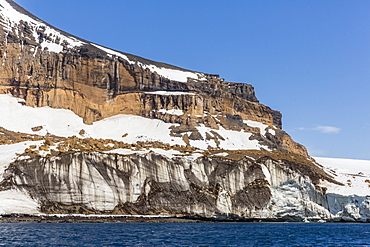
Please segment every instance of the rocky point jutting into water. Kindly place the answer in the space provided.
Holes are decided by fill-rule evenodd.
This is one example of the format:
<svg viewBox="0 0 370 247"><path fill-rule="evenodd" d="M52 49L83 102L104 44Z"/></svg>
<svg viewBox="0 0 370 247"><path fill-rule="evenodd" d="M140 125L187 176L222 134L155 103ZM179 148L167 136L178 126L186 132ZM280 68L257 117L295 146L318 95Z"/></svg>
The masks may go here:
<svg viewBox="0 0 370 247"><path fill-rule="evenodd" d="M86 213L109 214L153 214L166 213L170 215L188 216L248 218L279 220L368 220L370 209L367 197L356 197L357 205L334 194L327 195L327 186L345 186L335 180L335 174L323 168L308 155L305 147L295 142L282 129L282 118L280 113L258 102L252 85L227 82L216 75L196 72L112 50L76 37L55 28L32 15L10 0L0 0L0 102L2 106L0 124L0 213Z"/></svg>

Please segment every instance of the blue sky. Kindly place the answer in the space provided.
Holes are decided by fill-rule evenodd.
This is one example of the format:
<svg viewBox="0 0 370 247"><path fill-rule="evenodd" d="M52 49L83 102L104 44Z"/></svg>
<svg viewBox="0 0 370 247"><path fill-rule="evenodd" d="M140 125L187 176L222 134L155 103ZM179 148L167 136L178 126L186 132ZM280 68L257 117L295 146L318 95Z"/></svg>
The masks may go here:
<svg viewBox="0 0 370 247"><path fill-rule="evenodd" d="M176 0L136 1L119 0L14 0L19 4L43 20L63 30L85 39L111 48L196 71L219 74L228 81L252 84L261 103L267 105L283 114L283 129L291 135L294 140L306 146L311 156L366 159L370 158L370 1L365 0L349 1L334 0L320 1L272 1Z"/></svg>

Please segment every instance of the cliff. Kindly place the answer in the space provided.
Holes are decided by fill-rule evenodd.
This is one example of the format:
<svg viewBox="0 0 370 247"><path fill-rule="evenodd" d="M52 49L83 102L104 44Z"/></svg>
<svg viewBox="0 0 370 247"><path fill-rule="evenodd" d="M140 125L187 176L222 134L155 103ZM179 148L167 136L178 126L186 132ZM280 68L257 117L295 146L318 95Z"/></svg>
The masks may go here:
<svg viewBox="0 0 370 247"><path fill-rule="evenodd" d="M2 63L0 70L0 92L24 99L26 105L36 107L47 106L71 110L89 124L102 119L120 114L131 114L154 119L160 119L168 123L180 123L181 132L177 131L177 135L186 135L199 136L195 127L203 125L217 130L220 126L228 130L245 130L252 133L251 127L241 121L251 120L277 127L278 136L256 137L275 150L283 150L307 155L305 148L293 142L289 136L281 130L281 114L259 103L255 96L253 87L247 84L226 82L217 75L213 75L190 71L169 65L148 60L128 54L114 51L74 37L43 22L10 1L4 1L2 15L3 27L0 31L0 51ZM177 114L171 114L174 110Z"/></svg>
<svg viewBox="0 0 370 247"><path fill-rule="evenodd" d="M32 198L38 198L42 205L42 211L50 213L98 213L121 214L149 214L168 213L172 215L200 215L206 217L211 217L216 213L220 215L232 214L249 218L265 218L294 217L298 219L309 217L315 220L330 216L323 193L318 192L310 179L303 179L300 173L294 170L293 165L286 161L277 161L271 158L263 157L258 159L246 158L235 160L225 157L203 157L195 159L191 156L170 158L166 156L154 153L126 155L82 152L47 158L36 157L15 162L8 169L4 176L6 184L11 187L15 187L28 190ZM288 206L280 199L289 197L294 201L294 208ZM296 206L300 210L292 214ZM295 188L299 193L291 194Z"/></svg>
<svg viewBox="0 0 370 247"><path fill-rule="evenodd" d="M325 170L308 155L305 147L293 141L282 128L282 117L280 113L258 102L252 85L228 82L216 75L192 71L117 51L86 41L53 27L34 16L10 0L0 0L0 105L0 145L0 212L37 213L157 214L167 213L172 215L214 217L235 217L278 220L329 220L335 217L323 183L339 186L344 184L335 181L335 175ZM13 210L15 197L19 197L24 208Z"/></svg>

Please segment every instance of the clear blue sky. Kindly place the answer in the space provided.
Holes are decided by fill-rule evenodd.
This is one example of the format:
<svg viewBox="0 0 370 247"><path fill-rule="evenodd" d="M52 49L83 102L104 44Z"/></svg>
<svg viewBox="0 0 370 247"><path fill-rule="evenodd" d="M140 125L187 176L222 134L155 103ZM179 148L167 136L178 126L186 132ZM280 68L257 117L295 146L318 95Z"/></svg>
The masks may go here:
<svg viewBox="0 0 370 247"><path fill-rule="evenodd" d="M370 0L344 1L339 0L315 1L266 1L185 0L137 0L133 1L123 0L14 0L19 4L43 20L63 30L90 41L119 50L154 60L168 63L181 67L207 73L214 73L231 82L244 82L254 85L259 102L283 113L283 129L291 135L294 140L306 146L312 156L370 159Z"/></svg>

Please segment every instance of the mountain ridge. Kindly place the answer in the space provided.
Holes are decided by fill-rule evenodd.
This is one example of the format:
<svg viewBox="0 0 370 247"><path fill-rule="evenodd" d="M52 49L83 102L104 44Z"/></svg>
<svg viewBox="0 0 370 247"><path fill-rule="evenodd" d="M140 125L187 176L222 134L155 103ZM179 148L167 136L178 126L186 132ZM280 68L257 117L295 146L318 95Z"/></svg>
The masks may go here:
<svg viewBox="0 0 370 247"><path fill-rule="evenodd" d="M95 44L93 43L77 36L64 31L64 30L58 28L44 21L25 9L13 1L11 0L4 0L9 4L16 10L23 14L32 18L37 21L42 23L56 30L62 34L72 37L83 42L88 45ZM123 55L127 56L133 60L135 60L146 63L151 64L155 64L166 67L190 72L201 73L192 70L183 68L166 63L153 60L145 58L140 56L109 48L110 47L105 47L104 45L96 44L97 45L102 47L106 49L112 50L113 52L117 52L122 54Z"/></svg>

